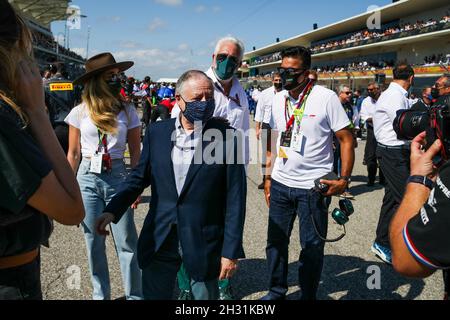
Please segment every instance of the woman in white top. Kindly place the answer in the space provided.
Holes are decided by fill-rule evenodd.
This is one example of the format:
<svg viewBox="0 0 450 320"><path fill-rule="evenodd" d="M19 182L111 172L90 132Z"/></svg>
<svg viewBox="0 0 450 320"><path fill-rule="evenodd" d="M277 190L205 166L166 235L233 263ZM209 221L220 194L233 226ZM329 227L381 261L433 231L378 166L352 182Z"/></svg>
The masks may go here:
<svg viewBox="0 0 450 320"><path fill-rule="evenodd" d="M105 247L105 237L98 234L95 229L95 219L101 215L105 207L116 193L126 178L126 170L124 158L127 141L129 148L132 168L137 165L140 155L140 121L134 106L126 104L120 98L120 84L119 73L128 69L132 66L133 62L116 63L114 57L109 53L103 53L88 60L86 64L86 74L75 80L74 84L83 83L84 87L81 104L73 109L65 120L69 127L69 145L68 160L77 176L81 191L86 212L86 216L82 224L84 232L93 287L93 299L98 300L111 299L109 273ZM139 198L128 211L120 222L112 226L113 238L121 269L126 299L142 299L141 274L137 261L137 236L133 211L139 203Z"/></svg>

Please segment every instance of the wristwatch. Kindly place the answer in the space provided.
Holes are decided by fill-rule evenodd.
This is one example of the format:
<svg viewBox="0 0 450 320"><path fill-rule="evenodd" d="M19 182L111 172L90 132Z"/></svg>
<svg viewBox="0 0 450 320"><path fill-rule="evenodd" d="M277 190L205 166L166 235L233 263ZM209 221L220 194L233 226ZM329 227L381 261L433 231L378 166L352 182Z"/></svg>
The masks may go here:
<svg viewBox="0 0 450 320"><path fill-rule="evenodd" d="M421 184L425 186L431 190L433 190L434 186L434 182L432 180L425 176L410 176L407 181L407 184L412 183L416 183Z"/></svg>
<svg viewBox="0 0 450 320"><path fill-rule="evenodd" d="M351 182L351 177L349 176L342 176L338 179L341 180L345 180L349 185Z"/></svg>

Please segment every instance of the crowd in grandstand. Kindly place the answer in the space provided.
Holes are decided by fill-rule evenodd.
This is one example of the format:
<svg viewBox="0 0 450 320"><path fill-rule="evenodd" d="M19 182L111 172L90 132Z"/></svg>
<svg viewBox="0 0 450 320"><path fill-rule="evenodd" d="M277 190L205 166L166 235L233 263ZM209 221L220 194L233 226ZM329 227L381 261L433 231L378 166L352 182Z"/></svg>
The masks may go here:
<svg viewBox="0 0 450 320"><path fill-rule="evenodd" d="M252 62L252 65L257 65L269 63L274 62L281 60L281 52L276 52L274 54L262 57L257 58L256 60Z"/></svg>
<svg viewBox="0 0 450 320"><path fill-rule="evenodd" d="M360 63L355 62L343 65L318 66L313 68L316 72L327 72L332 73L336 72L361 71L373 71L382 69L391 68L394 66L395 62L393 60L389 61L377 61L379 62L372 61L368 62L366 61L358 62Z"/></svg>
<svg viewBox="0 0 450 320"><path fill-rule="evenodd" d="M371 31L368 29L357 32L348 37L344 39L332 41L315 46L310 49L314 53L333 50L336 48L341 46L355 44L362 41L374 39L378 39L387 36L397 35L405 32L409 32L426 28L439 24L444 24L449 23L450 19L449 15L445 15L440 21L430 19L427 21L418 21L414 24L409 23L400 25L395 27L388 27L383 30L379 30Z"/></svg>
<svg viewBox="0 0 450 320"><path fill-rule="evenodd" d="M435 54L428 56L424 58L424 66L444 65L449 65L450 63L450 53L445 54L441 53L439 54Z"/></svg>
<svg viewBox="0 0 450 320"><path fill-rule="evenodd" d="M423 29L440 24L446 24L450 22L450 15L448 14L439 20L430 19L426 21L418 21L414 24L409 23L400 25L395 27L388 27L382 30L369 31L368 29L359 31L347 37L340 40L334 40L317 45L310 48L312 53L316 53L330 51L342 46L349 45L353 45L363 41L376 39L380 39L387 36L392 36L399 35L405 32L411 32ZM259 65L274 62L281 60L280 52L277 52L270 55L259 57L252 61L251 65ZM440 59L437 58L433 59L429 58L433 62L425 62L426 64L439 63ZM328 69L334 69L331 65ZM339 69L343 67L335 67ZM442 58L446 59L443 55Z"/></svg>
<svg viewBox="0 0 450 320"><path fill-rule="evenodd" d="M78 54L60 45L50 36L40 32L35 31L33 34L34 40L34 44L38 47L52 51L56 51L56 46L58 45L59 54L83 61L85 59Z"/></svg>

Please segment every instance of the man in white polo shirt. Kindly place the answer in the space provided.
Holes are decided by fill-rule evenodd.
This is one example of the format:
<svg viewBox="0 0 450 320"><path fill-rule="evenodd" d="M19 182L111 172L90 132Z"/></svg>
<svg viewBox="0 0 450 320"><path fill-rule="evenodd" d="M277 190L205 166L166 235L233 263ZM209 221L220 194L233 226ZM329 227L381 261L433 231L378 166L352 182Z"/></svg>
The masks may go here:
<svg viewBox="0 0 450 320"><path fill-rule="evenodd" d="M354 159L353 137L349 128L350 122L336 94L332 91L318 85L308 77L311 64L311 53L304 46L285 49L282 53L282 65L279 69L285 90L277 94L274 98L270 125L274 136L278 136L276 149L272 146L270 150L276 158L271 176L267 175L265 183L266 200L269 206L269 218L268 237L266 251L270 276L269 292L262 300L283 300L288 290L287 276L288 272L288 252L289 240L296 216L298 215L300 224L300 241L302 249L299 261L299 281L303 300L315 300L322 272L325 242L321 238L327 236L328 210L325 197L342 194L347 187L353 169ZM329 188L324 194L314 190L314 181L323 177L333 171L333 132L341 144L342 161L341 178L334 181L322 180ZM270 172L272 162L269 157L267 165Z"/></svg>
<svg viewBox="0 0 450 320"><path fill-rule="evenodd" d="M372 187L376 184L375 183L377 173L378 165L376 153L377 146L377 142L375 138L373 124L373 117L375 113L376 105L377 101L381 94L381 90L379 84L376 82L370 82L367 88L368 96L362 101L360 115L362 120L365 124L367 131L367 137L364 156L364 163L366 164L368 173L368 181L367 186ZM385 179L381 169L379 171L379 183L384 186L385 183Z"/></svg>
<svg viewBox="0 0 450 320"><path fill-rule="evenodd" d="M272 74L272 80L273 86L261 92L256 109L255 115L256 129L256 135L258 140L261 140L262 150L262 158L263 180L262 184L258 186L258 189L263 190L264 188L264 173L266 166L266 158L267 142L270 135L270 124L269 126L272 105L275 94L282 90L282 83L280 74L276 72Z"/></svg>
<svg viewBox="0 0 450 320"><path fill-rule="evenodd" d="M383 92L377 102L373 121L375 137L378 143L377 150L377 157L379 158L380 166L386 180L385 193L379 219L375 241L371 249L380 259L389 264L392 264L391 252L391 248L389 240L389 225L402 200L405 190L410 171L409 167L410 159L410 150L409 143L398 139L393 127L393 123L397 115L397 111L411 108L411 102L408 98L408 91L412 86L414 79L414 71L412 67L406 64L400 64L394 68L393 73L394 79L387 90Z"/></svg>

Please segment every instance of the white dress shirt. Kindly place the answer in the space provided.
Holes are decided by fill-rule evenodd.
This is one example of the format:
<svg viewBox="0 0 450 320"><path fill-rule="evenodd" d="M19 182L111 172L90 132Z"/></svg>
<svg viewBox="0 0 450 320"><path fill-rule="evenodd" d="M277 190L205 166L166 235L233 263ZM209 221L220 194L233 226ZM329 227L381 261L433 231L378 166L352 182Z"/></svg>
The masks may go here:
<svg viewBox="0 0 450 320"><path fill-rule="evenodd" d="M406 144L406 142L398 139L393 127L393 123L397 115L397 110L410 109L411 103L407 96L408 96L408 92L398 84L394 82L392 82L387 90L383 92L377 102L375 113L373 119L375 136L377 141L382 144L388 146L401 146Z"/></svg>
<svg viewBox="0 0 450 320"><path fill-rule="evenodd" d="M275 87L273 86L263 91L260 95L256 109L255 116L255 121L260 122L258 123L269 123L270 119L270 115L273 101L273 99L276 93ZM266 118L267 122L264 121Z"/></svg>
<svg viewBox="0 0 450 320"><path fill-rule="evenodd" d="M172 160L176 186L179 196L183 189L187 175L191 166L195 150L198 146L201 140L202 127L195 128L193 132L189 135L186 132L182 126L180 119L180 117L176 117L175 127L176 139L174 142L174 146L172 152Z"/></svg>
<svg viewBox="0 0 450 320"><path fill-rule="evenodd" d="M375 113L377 101L370 97L368 97L363 100L361 107L360 118L361 116L362 121L366 123L368 119L373 119Z"/></svg>

